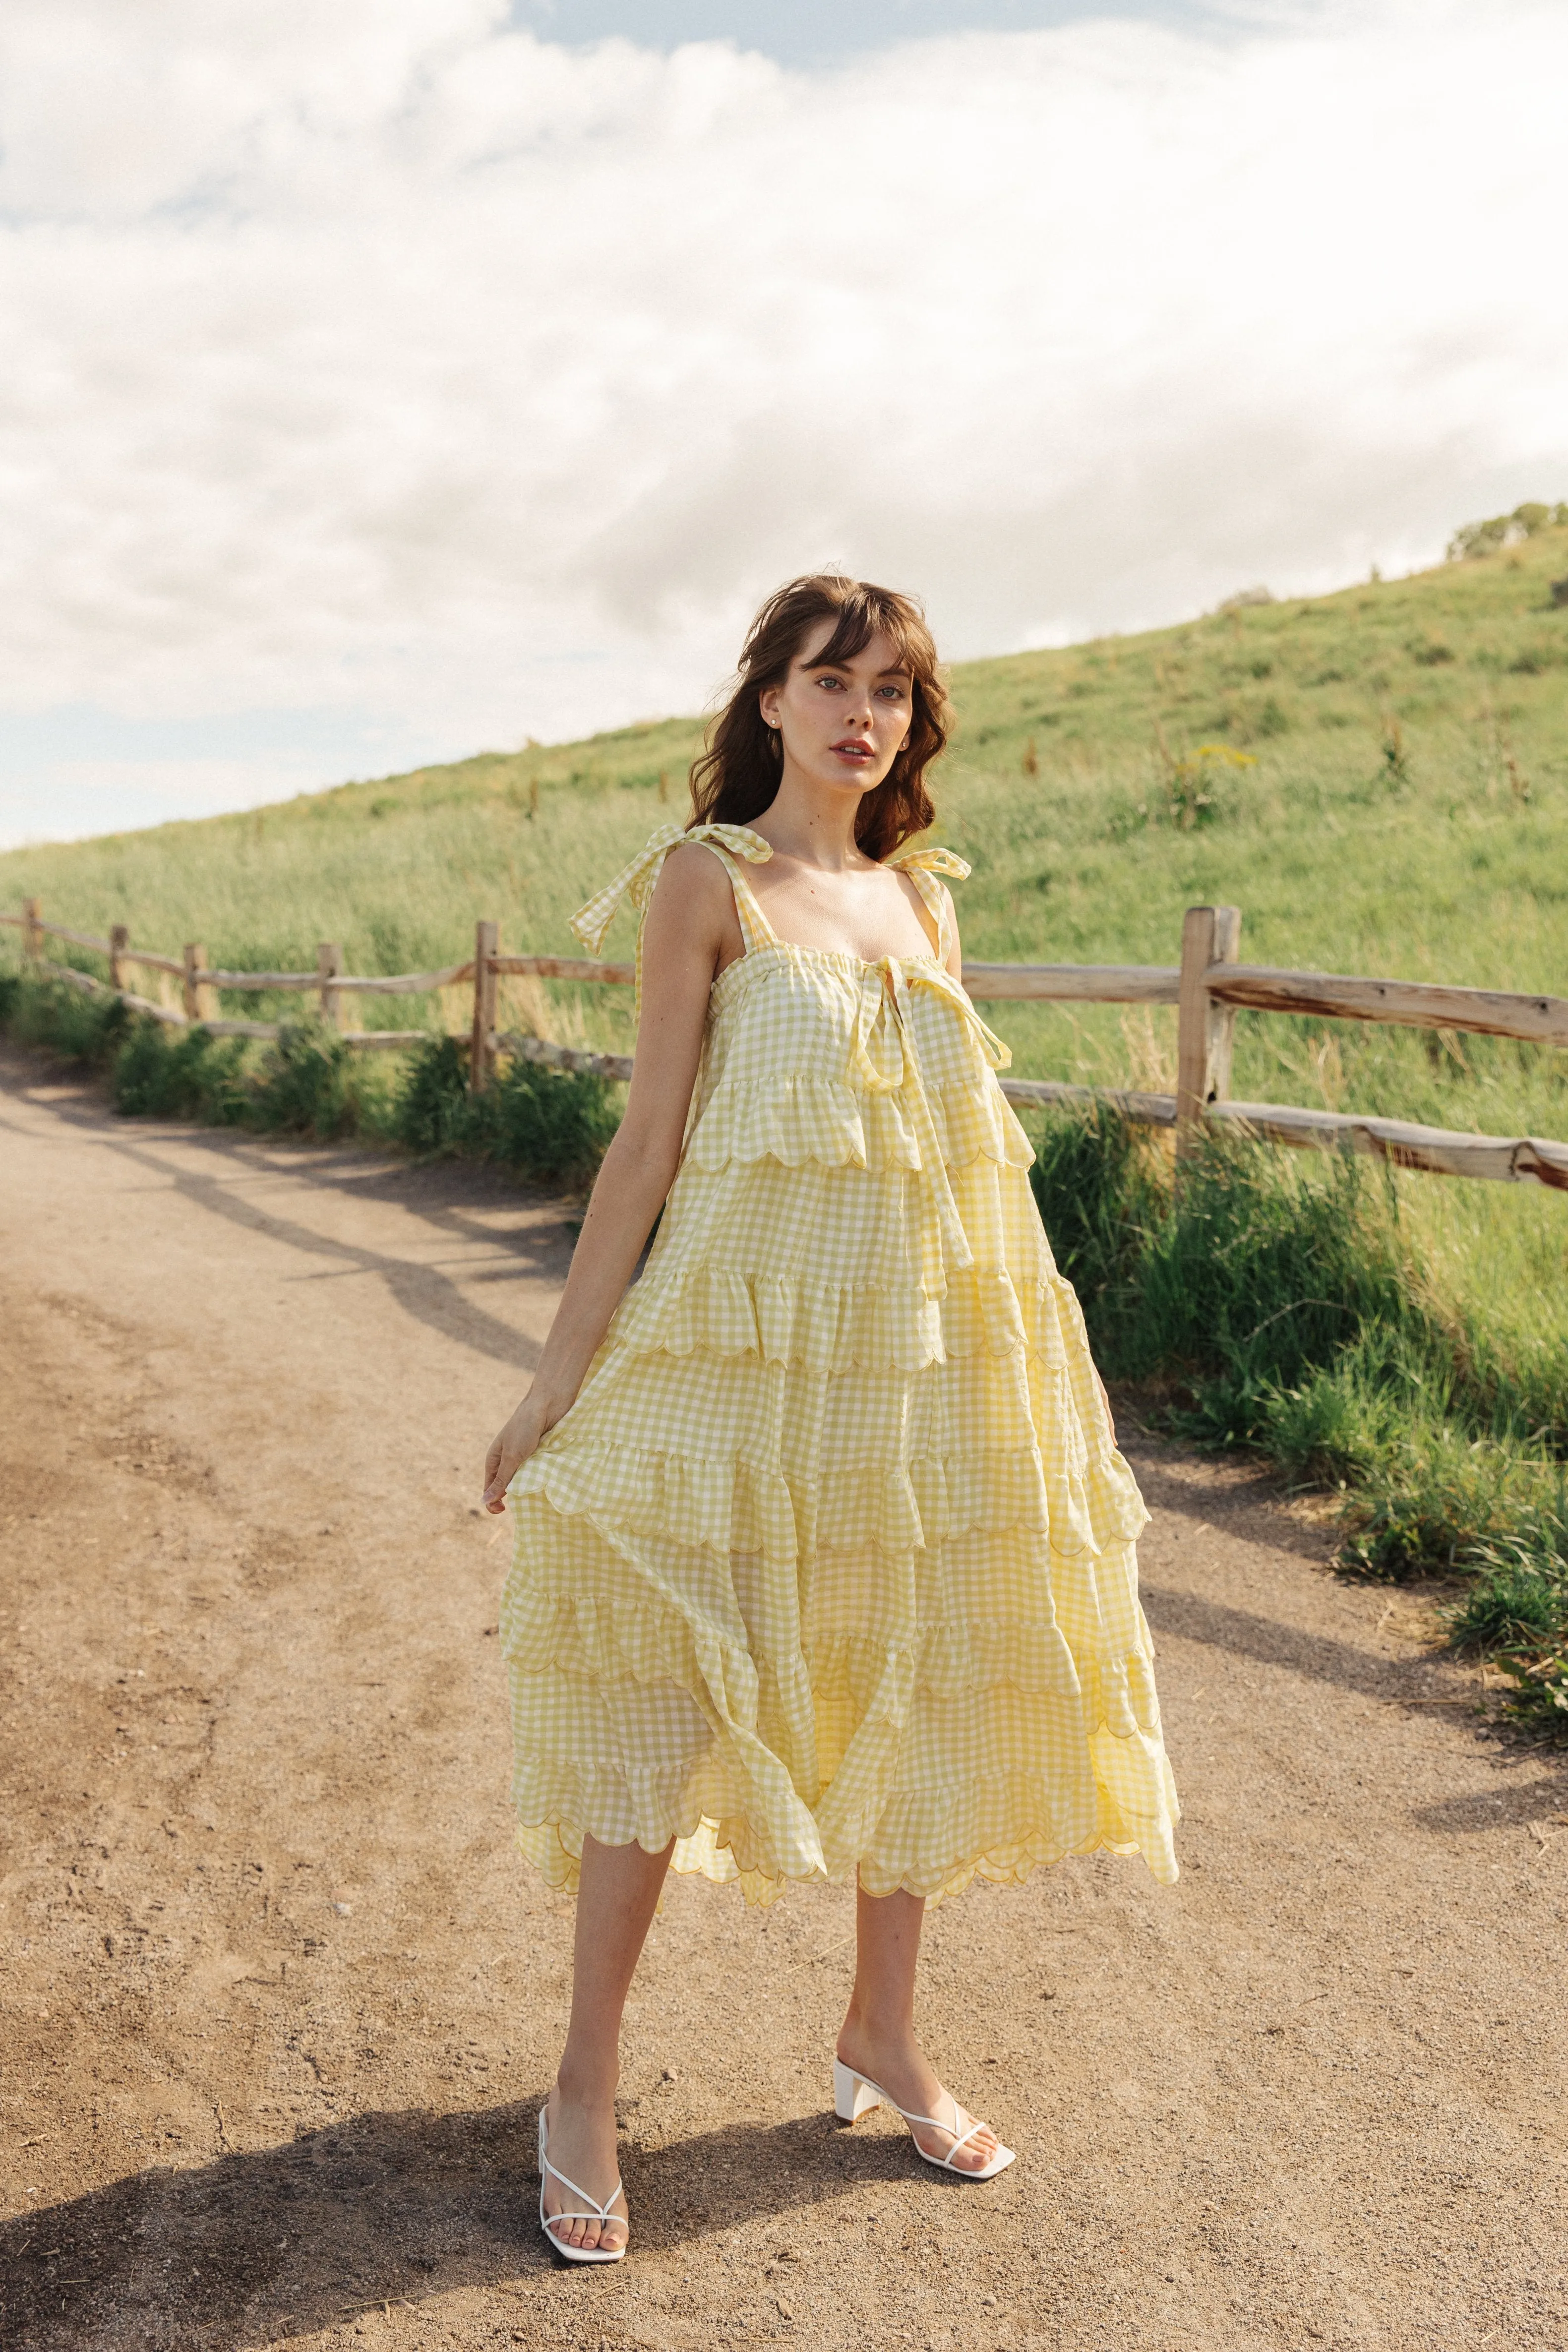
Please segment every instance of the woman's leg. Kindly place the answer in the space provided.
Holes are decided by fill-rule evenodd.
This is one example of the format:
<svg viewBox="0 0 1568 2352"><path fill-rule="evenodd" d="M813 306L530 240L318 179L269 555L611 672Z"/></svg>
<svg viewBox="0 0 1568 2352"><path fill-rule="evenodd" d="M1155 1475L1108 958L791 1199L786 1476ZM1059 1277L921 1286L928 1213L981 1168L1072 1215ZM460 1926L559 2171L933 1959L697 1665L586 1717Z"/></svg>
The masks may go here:
<svg viewBox="0 0 1568 2352"><path fill-rule="evenodd" d="M946 2113L943 2089L920 2046L914 2032L914 1991L924 1900L900 1891L877 1898L858 1887L857 1967L853 1993L837 2049L840 2061L870 2078L904 2109L928 2117ZM996 2152L998 2142L985 2126L955 2154L956 2168L978 2171ZM937 2158L949 2154L955 2134L940 2129L923 2129L916 2135L921 2147ZM960 2130L972 2119L960 2110Z"/></svg>
<svg viewBox="0 0 1568 2352"><path fill-rule="evenodd" d="M651 1855L636 1844L610 1846L584 1838L575 1924L573 2000L566 2042L548 2106L549 2161L602 2203L618 2176L614 2095L618 2079L618 2042L625 2000L657 1904L674 1843ZM610 2222L573 2221L552 2232L559 2241L585 2248L623 2245L627 2234L624 2200L618 2200ZM545 2179L546 2215L578 2202L555 2180Z"/></svg>

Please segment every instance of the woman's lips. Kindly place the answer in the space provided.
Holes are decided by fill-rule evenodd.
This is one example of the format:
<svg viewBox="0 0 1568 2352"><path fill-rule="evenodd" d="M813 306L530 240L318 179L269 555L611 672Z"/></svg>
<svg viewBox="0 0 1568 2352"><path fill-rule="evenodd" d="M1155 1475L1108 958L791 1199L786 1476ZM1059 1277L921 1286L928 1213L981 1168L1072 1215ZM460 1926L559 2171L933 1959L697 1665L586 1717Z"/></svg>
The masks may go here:
<svg viewBox="0 0 1568 2352"><path fill-rule="evenodd" d="M872 756L872 747L864 741L857 740L843 740L830 747L837 755L859 761L869 760Z"/></svg>

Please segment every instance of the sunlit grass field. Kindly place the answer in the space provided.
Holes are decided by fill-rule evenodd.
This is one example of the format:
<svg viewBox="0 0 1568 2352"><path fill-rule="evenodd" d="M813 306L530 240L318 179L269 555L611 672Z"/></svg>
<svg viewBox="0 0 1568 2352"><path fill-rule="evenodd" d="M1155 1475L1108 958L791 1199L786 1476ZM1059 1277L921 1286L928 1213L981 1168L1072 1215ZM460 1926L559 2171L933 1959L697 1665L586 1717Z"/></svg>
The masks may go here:
<svg viewBox="0 0 1568 2352"><path fill-rule="evenodd" d="M957 893L967 952L982 960L1175 962L1185 907L1216 899L1241 907L1245 960L1568 994L1568 608L1552 605L1550 583L1568 573L1568 530L1554 530L1510 551L1319 599L1238 606L1175 628L958 667L952 678L960 728L938 776L939 831L975 868ZM173 951L198 938L219 966L311 969L320 939L341 940L350 971L388 972L437 967L467 952L477 916L497 917L505 947L573 951L568 916L662 820L679 819L700 722L678 719L342 786L259 812L0 855L0 908L37 894L52 918L98 932L124 920L136 942ZM1568 1136L1568 1055L1496 1040L1242 1014L1233 1086L1238 1096L1374 1112L1486 1132ZM1568 1341L1568 1200L1521 1187L1400 1179L1436 1280L1533 1348ZM989 1006L1022 1075L1171 1086L1174 1055L1173 1011ZM511 1016L571 1041L627 1048L630 992L525 986ZM400 999L395 1020L460 1027L463 1004ZM233 997L226 1012L277 1016L301 1001ZM629 953L630 919L623 917L608 950Z"/></svg>

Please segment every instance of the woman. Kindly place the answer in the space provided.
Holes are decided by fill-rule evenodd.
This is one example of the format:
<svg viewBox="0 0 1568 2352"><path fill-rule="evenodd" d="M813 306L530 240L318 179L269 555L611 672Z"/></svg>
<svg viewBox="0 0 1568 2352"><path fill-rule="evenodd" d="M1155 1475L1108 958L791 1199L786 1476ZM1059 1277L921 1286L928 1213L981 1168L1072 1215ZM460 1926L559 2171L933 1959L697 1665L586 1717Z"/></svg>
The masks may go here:
<svg viewBox="0 0 1568 2352"><path fill-rule="evenodd" d="M1136 1852L1168 1883L1176 1800L1163 1750L1132 1542L1147 1516L1115 1441L1073 1293L1056 1272L1026 1181L1031 1151L994 1076L1009 1057L963 994L957 925L942 876L969 871L946 850L903 846L932 822L924 773L945 744L949 710L924 619L902 595L835 576L799 579L768 601L748 635L739 684L694 771L691 826L666 829L573 923L593 951L623 896L640 907L638 1048L625 1116L595 1184L562 1301L530 1391L489 1450L486 1507L515 1509L516 1555L501 1628L511 1681L520 1844L552 1885L578 1890L573 2009L558 2079L540 2119L541 2227L569 2260L618 2261L628 2239L613 2110L622 2006L670 1861L770 1902L792 1878L857 1880L858 1967L834 2066L837 2111L848 2121L883 2097L903 2115L925 2159L974 2181L993 2178L1013 2156L942 2089L914 2036L912 1999L923 1907L980 1875L1012 1883L1068 1853ZM659 1210L660 1229L641 1279L626 1288Z"/></svg>

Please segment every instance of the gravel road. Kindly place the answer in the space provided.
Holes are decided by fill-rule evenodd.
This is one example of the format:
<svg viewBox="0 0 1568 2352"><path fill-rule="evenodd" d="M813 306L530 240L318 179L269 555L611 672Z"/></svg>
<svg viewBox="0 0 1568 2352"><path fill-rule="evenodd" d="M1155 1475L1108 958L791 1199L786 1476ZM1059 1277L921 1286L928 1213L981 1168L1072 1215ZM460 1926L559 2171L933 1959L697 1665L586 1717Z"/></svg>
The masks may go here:
<svg viewBox="0 0 1568 2352"><path fill-rule="evenodd" d="M571 1246L562 1210L475 1173L113 1118L91 1088L14 1053L0 1057L0 1501L6 1722L0 1861L0 2343L209 2352L292 2342L700 2352L758 2341L982 2352L1529 2351L1568 2348L1567 1757L1497 1738L1478 1675L1434 1653L1430 1600L1342 1584L1327 1570L1322 1535L1248 1473L1130 1442L1154 1517L1142 1553L1173 1755L1187 1809L1179 1887L1103 1856L956 1900L931 1919L922 2025L939 2069L1022 2153L997 2184L973 2189L930 2174L880 2116L847 2133L830 2119L826 2070L851 1959L851 1896L803 1889L761 1917L728 1891L673 1884L627 2018L623 2108L633 2255L610 2272L558 2271L533 2230L530 2138L564 2020L572 1915L512 1858L496 1612L505 1537L476 1510L480 1454L535 1355Z"/></svg>

